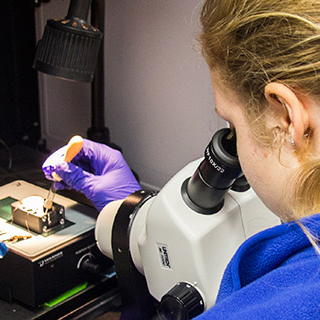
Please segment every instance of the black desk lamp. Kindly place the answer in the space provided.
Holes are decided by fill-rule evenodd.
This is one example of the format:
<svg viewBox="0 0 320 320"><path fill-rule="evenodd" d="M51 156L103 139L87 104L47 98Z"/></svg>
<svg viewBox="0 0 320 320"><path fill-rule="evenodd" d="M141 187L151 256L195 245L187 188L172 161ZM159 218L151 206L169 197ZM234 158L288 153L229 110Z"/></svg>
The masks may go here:
<svg viewBox="0 0 320 320"><path fill-rule="evenodd" d="M102 31L104 28L104 0L71 0L67 16L63 18L48 20L44 32L43 37L38 43L34 65L35 68L39 71L66 79L84 82L92 82L92 106L91 117L92 127L88 129L88 138L93 140L111 145L119 149L120 148L110 143L109 130L104 124L104 62L103 45L101 46L102 33L95 26L97 25ZM87 18L91 6L91 19L92 25L87 22Z"/></svg>

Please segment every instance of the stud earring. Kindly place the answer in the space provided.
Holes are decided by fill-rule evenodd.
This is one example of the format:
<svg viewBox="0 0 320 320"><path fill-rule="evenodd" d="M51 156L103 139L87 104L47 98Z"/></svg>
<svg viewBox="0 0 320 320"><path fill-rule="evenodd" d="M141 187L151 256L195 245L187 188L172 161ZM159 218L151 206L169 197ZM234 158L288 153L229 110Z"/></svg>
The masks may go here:
<svg viewBox="0 0 320 320"><path fill-rule="evenodd" d="M288 140L293 147L295 147L296 146L291 134L289 134Z"/></svg>

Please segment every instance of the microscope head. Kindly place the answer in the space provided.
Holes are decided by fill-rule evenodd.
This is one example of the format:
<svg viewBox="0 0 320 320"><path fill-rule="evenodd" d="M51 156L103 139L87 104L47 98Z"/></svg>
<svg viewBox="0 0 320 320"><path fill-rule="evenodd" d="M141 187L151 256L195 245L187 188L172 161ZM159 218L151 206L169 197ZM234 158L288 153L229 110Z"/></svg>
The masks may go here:
<svg viewBox="0 0 320 320"><path fill-rule="evenodd" d="M151 193L141 190L125 199L109 203L102 211L97 219L96 232L97 243L100 250L115 261L118 279L122 289L121 294L123 301L127 301L128 311L132 311L131 305L136 298L142 295L140 287L132 286L133 280L142 279L139 283L156 302L166 319L190 319L214 305L224 271L231 258L242 243L251 235L279 223L278 219L268 210L250 187L243 176L237 155L235 135L230 135L231 130L227 128L220 130L215 134L205 150L204 158L198 159L188 164L172 177L158 193ZM134 318L130 315L132 319L150 319L150 317L138 316ZM145 314L146 303L141 308ZM139 301L135 303L140 306Z"/></svg>

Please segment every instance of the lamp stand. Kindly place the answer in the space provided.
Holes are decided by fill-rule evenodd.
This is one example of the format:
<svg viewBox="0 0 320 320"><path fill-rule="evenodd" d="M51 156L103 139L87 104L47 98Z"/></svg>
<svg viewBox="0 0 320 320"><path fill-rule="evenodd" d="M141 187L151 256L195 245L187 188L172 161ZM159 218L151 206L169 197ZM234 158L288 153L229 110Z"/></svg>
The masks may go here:
<svg viewBox="0 0 320 320"><path fill-rule="evenodd" d="M94 141L106 144L116 149L121 150L121 148L110 141L110 130L105 125L105 116L104 111L105 111L104 78L104 44L102 39L102 43L100 47L98 58L95 70L94 77L91 87L92 96L91 99L92 103L91 110L91 127L87 131L88 138ZM92 0L91 7L91 21L92 25L98 27L103 33L105 24L104 14L105 16L105 0Z"/></svg>

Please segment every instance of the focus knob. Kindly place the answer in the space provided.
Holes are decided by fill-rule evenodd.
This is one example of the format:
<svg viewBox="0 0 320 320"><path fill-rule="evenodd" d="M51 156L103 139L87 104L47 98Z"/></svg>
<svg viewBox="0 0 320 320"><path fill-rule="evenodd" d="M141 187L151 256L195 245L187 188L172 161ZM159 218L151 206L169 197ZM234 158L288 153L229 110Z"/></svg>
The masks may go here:
<svg viewBox="0 0 320 320"><path fill-rule="evenodd" d="M81 263L81 269L86 272L88 273L95 274L99 274L101 270L101 268L99 264L95 263L93 259L91 258L85 258L87 259L83 259L83 261Z"/></svg>
<svg viewBox="0 0 320 320"><path fill-rule="evenodd" d="M163 313L167 319L174 320L188 320L200 314L204 311L204 303L202 298L200 294L196 288L188 283L180 282L175 285L169 292L162 297L161 302L161 308Z"/></svg>

